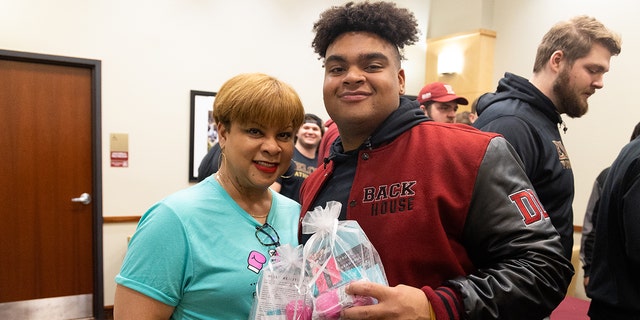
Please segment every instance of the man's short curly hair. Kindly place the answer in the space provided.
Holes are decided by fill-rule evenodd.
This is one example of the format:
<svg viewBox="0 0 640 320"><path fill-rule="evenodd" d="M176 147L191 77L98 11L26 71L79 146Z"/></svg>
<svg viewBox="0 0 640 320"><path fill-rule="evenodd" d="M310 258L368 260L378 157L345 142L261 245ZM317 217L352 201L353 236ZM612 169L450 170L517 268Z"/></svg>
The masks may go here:
<svg viewBox="0 0 640 320"><path fill-rule="evenodd" d="M371 2L367 1L358 3L350 2L342 6L334 6L321 13L319 20L313 25L313 30L316 34L311 46L321 59L324 59L329 45L334 42L337 37L346 32L357 31L371 32L381 37L397 47L399 51L399 58L404 59L402 52L404 46L413 44L418 41L418 26L416 18L412 12L404 8L398 8L394 2Z"/></svg>

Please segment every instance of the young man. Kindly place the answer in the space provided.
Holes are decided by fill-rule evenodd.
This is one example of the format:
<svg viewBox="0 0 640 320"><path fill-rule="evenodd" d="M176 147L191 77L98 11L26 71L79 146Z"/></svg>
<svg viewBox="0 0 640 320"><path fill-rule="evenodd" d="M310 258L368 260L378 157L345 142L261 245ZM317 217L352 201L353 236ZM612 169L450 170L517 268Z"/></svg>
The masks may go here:
<svg viewBox="0 0 640 320"><path fill-rule="evenodd" d="M573 118L580 117L588 111L588 98L603 86L603 75L609 71L611 57L620 53L620 38L595 19L587 16L578 16L568 21L559 23L552 27L543 38L538 48L531 80L509 73L500 81L496 92L481 96L477 106L478 118L473 126L482 130L500 133L510 142L524 163L525 170L558 232L561 236L565 257L571 258L573 243L573 218L572 203L574 195L574 182L571 164L559 131L559 126L564 124L560 115L565 114Z"/></svg>
<svg viewBox="0 0 640 320"><path fill-rule="evenodd" d="M379 253L390 286L367 282L352 282L346 289L347 293L375 297L379 304L349 308L342 311L342 319L353 319L540 319L550 314L563 298L573 273L570 261L563 257L559 237L539 203L514 151L504 138L468 127L430 121L419 108L418 103L402 97L405 91L405 74L401 66L401 49L417 41L417 23L413 13L390 2L360 2L329 8L314 25L315 37L312 45L324 62L325 72L323 94L326 110L338 127L340 135L331 147L330 159L305 180L301 192L302 214L333 200L343 203L340 218L357 221Z"/></svg>
<svg viewBox="0 0 640 320"><path fill-rule="evenodd" d="M456 119L456 114L459 104L464 105L468 105L468 101L466 98L457 96L450 85L439 82L434 82L426 85L421 89L417 97L417 100L420 104L420 108L424 111L427 116L437 122L454 123Z"/></svg>
<svg viewBox="0 0 640 320"><path fill-rule="evenodd" d="M295 143L294 154L289 168L285 174L278 178L271 188L275 191L280 193L298 202L299 202L299 196L300 188L304 180L316 169L318 160L318 148L324 133L324 129L321 118L313 114L307 113L303 124L299 129L295 137Z"/></svg>
<svg viewBox="0 0 640 320"><path fill-rule="evenodd" d="M605 181L595 222L595 238L589 282L587 289L587 294L591 299L588 314L592 320L608 319L640 319L640 277L637 271L640 267L640 138L636 138L624 147L612 165Z"/></svg>

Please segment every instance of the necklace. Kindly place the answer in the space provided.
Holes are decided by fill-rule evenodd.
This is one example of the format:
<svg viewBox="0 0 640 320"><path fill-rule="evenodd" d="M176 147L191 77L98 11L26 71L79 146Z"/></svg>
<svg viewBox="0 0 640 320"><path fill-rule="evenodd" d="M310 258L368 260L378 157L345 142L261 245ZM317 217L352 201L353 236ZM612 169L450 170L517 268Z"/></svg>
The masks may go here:
<svg viewBox="0 0 640 320"><path fill-rule="evenodd" d="M258 216L259 215L254 215L250 213L248 214L253 217L258 219L262 218L266 218L269 214L268 213L264 215Z"/></svg>
<svg viewBox="0 0 640 320"><path fill-rule="evenodd" d="M247 212L249 215L256 219L260 219L265 218L270 214L268 213L264 215L254 215L248 212ZM215 178L222 187L224 188L224 186L222 182L221 181L220 176L218 172L216 172L215 177Z"/></svg>

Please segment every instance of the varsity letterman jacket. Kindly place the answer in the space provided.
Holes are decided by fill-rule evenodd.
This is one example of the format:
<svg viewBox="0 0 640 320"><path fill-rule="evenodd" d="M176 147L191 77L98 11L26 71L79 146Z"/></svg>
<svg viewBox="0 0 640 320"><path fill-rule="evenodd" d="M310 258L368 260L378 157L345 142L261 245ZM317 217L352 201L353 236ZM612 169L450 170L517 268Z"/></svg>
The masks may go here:
<svg viewBox="0 0 640 320"><path fill-rule="evenodd" d="M342 203L341 219L356 220L379 253L390 285L403 284L421 288L431 303L437 319L541 319L550 314L563 298L573 274L572 264L563 256L559 237L538 200L516 154L503 137L458 124L446 124L427 121L416 102L401 97L400 106L357 151L343 153L340 137L332 146L330 157L304 181L301 191L302 215L318 206L325 207L327 201L336 200ZM302 243L309 236L301 235Z"/></svg>

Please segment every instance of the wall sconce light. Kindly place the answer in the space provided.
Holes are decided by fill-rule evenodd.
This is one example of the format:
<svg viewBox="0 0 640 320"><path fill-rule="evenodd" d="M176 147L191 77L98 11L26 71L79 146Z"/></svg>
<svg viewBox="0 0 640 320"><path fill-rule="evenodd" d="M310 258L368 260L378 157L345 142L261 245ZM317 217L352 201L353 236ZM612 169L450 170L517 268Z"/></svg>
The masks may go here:
<svg viewBox="0 0 640 320"><path fill-rule="evenodd" d="M437 64L438 74L450 75L462 72L464 63L464 57L461 48L457 46L449 46L444 48L438 55L438 59Z"/></svg>

